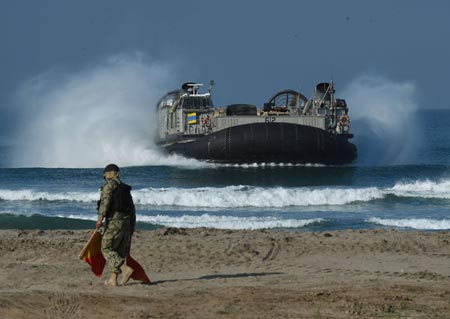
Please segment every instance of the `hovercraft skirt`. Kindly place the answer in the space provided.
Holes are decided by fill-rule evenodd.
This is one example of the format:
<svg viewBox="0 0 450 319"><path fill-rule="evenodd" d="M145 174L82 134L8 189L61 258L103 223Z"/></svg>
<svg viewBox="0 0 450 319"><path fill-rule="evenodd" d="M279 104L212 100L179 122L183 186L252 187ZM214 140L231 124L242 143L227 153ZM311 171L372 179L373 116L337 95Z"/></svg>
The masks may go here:
<svg viewBox="0 0 450 319"><path fill-rule="evenodd" d="M338 135L310 126L279 122L255 123L231 127L206 135L199 137L189 142L183 141L183 137L179 136L178 140L164 146L169 153L177 153L188 157L216 162L239 163L310 163L333 164L344 164L351 163L357 156L356 146L348 141L345 137Z"/></svg>

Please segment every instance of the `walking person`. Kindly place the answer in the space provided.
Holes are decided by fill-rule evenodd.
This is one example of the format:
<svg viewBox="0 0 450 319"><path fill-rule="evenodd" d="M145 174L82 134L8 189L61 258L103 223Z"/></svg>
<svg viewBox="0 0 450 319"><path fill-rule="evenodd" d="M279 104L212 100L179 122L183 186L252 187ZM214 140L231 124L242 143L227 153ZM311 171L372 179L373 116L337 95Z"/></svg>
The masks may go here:
<svg viewBox="0 0 450 319"><path fill-rule="evenodd" d="M130 246L131 238L135 228L136 218L135 207L130 193L131 187L120 180L120 170L118 166L114 164L109 164L104 168L103 176L105 181L101 189L101 193L98 208L98 217L95 229L99 230L103 224L104 230L101 246L101 251L111 271L111 276L104 284L112 287L118 285L118 276L122 273L121 284L125 284L133 274L133 269L125 264L125 259Z"/></svg>

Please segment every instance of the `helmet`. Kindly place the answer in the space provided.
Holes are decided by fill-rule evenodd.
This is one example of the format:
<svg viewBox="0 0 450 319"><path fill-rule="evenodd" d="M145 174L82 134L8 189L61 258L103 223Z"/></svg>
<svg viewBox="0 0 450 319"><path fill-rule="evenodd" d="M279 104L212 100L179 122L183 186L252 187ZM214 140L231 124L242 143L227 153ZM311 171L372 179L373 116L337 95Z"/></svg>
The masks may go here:
<svg viewBox="0 0 450 319"><path fill-rule="evenodd" d="M120 170L118 166L114 164L110 164L106 166L104 170L104 173L109 172L113 172L111 171L117 172L121 171Z"/></svg>

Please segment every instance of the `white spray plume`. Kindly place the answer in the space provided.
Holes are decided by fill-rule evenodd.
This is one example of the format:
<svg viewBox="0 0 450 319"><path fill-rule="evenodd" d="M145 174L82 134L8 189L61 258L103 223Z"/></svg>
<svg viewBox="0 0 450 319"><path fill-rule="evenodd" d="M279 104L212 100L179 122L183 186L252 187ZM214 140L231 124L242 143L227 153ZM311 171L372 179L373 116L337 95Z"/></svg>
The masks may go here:
<svg viewBox="0 0 450 319"><path fill-rule="evenodd" d="M358 146L358 158L357 163L364 165L384 165L411 164L421 143L419 122L415 119L418 108L414 83L396 83L381 77L362 76L351 83L342 94L346 99L349 105L352 122L352 130L355 135L353 142Z"/></svg>
<svg viewBox="0 0 450 319"><path fill-rule="evenodd" d="M23 141L19 151L15 155L14 165L24 167L102 167L112 162L122 166L143 165L194 165L198 162L188 160L175 156L168 157L160 153L152 142L157 123L156 103L162 94L179 83L175 76L176 72L171 65L159 63L153 63L141 53L119 55L109 58L105 62L72 74L63 74L53 71L42 74L27 82L19 91L19 107L23 120L18 132Z"/></svg>

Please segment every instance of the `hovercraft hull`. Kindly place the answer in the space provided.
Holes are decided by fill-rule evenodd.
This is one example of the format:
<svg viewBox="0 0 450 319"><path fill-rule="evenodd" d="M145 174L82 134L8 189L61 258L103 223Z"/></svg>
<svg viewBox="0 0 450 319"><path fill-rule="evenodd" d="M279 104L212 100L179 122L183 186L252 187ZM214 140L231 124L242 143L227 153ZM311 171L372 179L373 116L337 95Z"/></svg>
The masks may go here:
<svg viewBox="0 0 450 319"><path fill-rule="evenodd" d="M237 163L315 163L331 165L338 165L351 163L357 156L357 150L355 145L349 142L345 136L333 134L319 128L303 125L279 122L270 123L254 123L230 127L207 135L192 137L180 135L170 142L162 145L169 153L176 153L191 158L216 162Z"/></svg>

